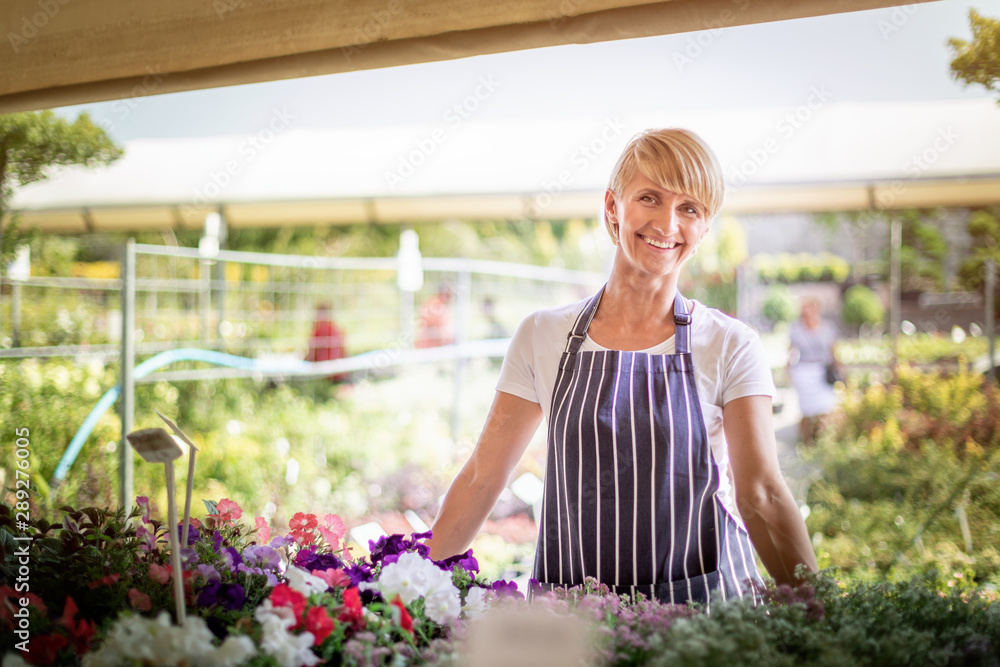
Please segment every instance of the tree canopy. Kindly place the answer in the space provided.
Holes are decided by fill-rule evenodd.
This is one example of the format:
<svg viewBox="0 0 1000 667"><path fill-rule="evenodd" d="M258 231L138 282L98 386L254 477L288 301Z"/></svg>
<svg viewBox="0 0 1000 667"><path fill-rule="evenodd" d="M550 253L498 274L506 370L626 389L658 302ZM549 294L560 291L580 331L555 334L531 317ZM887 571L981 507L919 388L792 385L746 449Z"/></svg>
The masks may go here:
<svg viewBox="0 0 1000 667"><path fill-rule="evenodd" d="M93 123L88 114L84 113L71 123L50 111L18 113L0 116L0 225L16 186L20 186L47 179L53 167L74 164L92 166L111 163L123 155L123 150L114 143L104 130ZM10 225L7 230L0 229L0 272L10 259L18 242L15 225Z"/></svg>
<svg viewBox="0 0 1000 667"><path fill-rule="evenodd" d="M994 92L1000 92L1000 20L982 16L973 9L970 9L969 18L973 37L971 42L956 38L949 39L949 45L956 54L951 63L952 75L968 84L979 84Z"/></svg>

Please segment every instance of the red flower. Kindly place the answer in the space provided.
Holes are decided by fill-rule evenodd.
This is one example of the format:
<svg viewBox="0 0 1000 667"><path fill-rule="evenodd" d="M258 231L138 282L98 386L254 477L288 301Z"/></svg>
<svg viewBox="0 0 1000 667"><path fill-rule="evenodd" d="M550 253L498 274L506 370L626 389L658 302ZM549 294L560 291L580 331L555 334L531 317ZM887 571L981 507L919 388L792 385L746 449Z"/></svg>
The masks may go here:
<svg viewBox="0 0 1000 667"><path fill-rule="evenodd" d="M14 626L14 619L13 614L15 610L20 609L20 598L25 596L28 600L28 606L34 606L41 614L46 614L47 609L44 603L40 597L32 593L18 593L11 586L0 586L0 624L10 625L12 629Z"/></svg>
<svg viewBox="0 0 1000 667"><path fill-rule="evenodd" d="M314 635L314 645L320 645L332 631L334 627L334 622L327 612L326 608L319 606L313 606L307 610L305 621L305 629Z"/></svg>
<svg viewBox="0 0 1000 667"><path fill-rule="evenodd" d="M95 624L91 621L84 620L76 621L74 619L78 611L78 607L73 599L67 595L64 611L62 617L56 622L66 628L70 639L73 641L75 653L78 655L82 655L90 650L90 642L96 631Z"/></svg>
<svg viewBox="0 0 1000 667"><path fill-rule="evenodd" d="M274 606L283 607L290 607L293 611L296 620L296 624L293 629L301 626L303 614L307 604L306 596L285 584L280 584L271 591L270 600Z"/></svg>
<svg viewBox="0 0 1000 667"><path fill-rule="evenodd" d="M399 610L399 624L401 627L412 635L413 633L413 624L412 619L403 603L399 594L397 595L391 604Z"/></svg>
<svg viewBox="0 0 1000 667"><path fill-rule="evenodd" d="M27 661L32 664L43 665L49 665L54 664L59 653L69 642L67 638L61 634L55 634L51 635L34 637L29 641L28 650L24 655Z"/></svg>
<svg viewBox="0 0 1000 667"><path fill-rule="evenodd" d="M339 621L353 625L357 629L364 627L364 617L358 587L351 587L344 590L344 604L346 609L337 616Z"/></svg>
<svg viewBox="0 0 1000 667"><path fill-rule="evenodd" d="M90 589L95 589L102 586L109 586L114 584L121 578L121 574L112 574L87 584Z"/></svg>
<svg viewBox="0 0 1000 667"><path fill-rule="evenodd" d="M316 516L312 514L305 514L300 512L293 515L289 522L289 528L292 530L314 530L318 525L318 520Z"/></svg>

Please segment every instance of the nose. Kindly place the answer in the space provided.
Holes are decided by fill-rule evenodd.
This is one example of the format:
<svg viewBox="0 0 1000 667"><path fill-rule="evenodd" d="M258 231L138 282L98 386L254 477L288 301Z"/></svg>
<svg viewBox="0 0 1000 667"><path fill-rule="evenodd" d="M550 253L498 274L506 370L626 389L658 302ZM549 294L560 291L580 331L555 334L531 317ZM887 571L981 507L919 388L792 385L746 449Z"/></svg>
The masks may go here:
<svg viewBox="0 0 1000 667"><path fill-rule="evenodd" d="M675 233L679 230L680 224L680 217L678 212L672 207L670 209L666 210L657 222L657 226L663 235L670 235Z"/></svg>

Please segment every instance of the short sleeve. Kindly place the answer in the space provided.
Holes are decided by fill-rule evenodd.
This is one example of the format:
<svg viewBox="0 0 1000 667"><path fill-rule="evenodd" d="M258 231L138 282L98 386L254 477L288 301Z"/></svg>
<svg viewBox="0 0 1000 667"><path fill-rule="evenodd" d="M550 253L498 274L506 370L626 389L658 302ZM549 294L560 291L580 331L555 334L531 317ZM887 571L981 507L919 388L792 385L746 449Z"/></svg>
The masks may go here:
<svg viewBox="0 0 1000 667"><path fill-rule="evenodd" d="M773 398L776 392L772 375L763 345L758 335L746 325L740 323L734 326L730 337L723 376L723 386L722 397L723 405L738 398L755 395L765 395Z"/></svg>
<svg viewBox="0 0 1000 667"><path fill-rule="evenodd" d="M533 315L523 320L515 332L504 358L500 373L500 377L496 389L536 403L540 402L535 387L534 353L535 335L535 316Z"/></svg>

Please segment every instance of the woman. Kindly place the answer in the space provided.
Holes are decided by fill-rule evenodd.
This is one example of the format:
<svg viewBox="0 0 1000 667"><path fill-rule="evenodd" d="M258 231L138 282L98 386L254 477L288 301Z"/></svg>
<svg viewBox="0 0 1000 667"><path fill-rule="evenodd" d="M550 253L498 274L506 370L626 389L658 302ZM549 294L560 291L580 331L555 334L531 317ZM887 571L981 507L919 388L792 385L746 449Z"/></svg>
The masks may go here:
<svg viewBox="0 0 1000 667"><path fill-rule="evenodd" d="M432 558L448 557L465 549L485 520L544 415L548 424L548 460L534 576L545 586L578 584L593 576L619 593L641 592L667 602L706 601L715 589L725 597L756 595L752 584L761 581L753 557L754 548L777 583L797 583L795 568L801 564L815 571L815 559L801 515L780 474L771 419L773 384L760 341L747 326L676 292L682 266L693 256L723 200L723 179L716 157L698 136L684 129L650 130L633 139L618 161L605 194L605 223L617 250L608 282L596 296L569 306L536 312L521 324L506 355L496 396L477 447L446 495L429 544Z"/></svg>
<svg viewBox="0 0 1000 667"><path fill-rule="evenodd" d="M820 317L819 305L815 298L809 298L802 304L800 319L793 323L790 332L790 348L788 374L798 396L801 415L800 428L800 440L803 445L813 445L817 437L822 417L830 413L835 405L836 399L828 368L834 368L839 376L839 367L834 350L837 337L836 327Z"/></svg>

